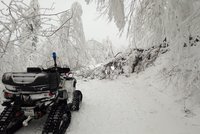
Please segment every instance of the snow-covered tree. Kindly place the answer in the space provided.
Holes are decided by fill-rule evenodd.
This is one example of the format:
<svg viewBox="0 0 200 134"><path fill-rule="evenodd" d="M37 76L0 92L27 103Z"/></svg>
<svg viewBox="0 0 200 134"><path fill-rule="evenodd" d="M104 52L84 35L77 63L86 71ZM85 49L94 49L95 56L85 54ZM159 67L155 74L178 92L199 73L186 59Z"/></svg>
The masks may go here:
<svg viewBox="0 0 200 134"><path fill-rule="evenodd" d="M130 47L133 48L147 48L151 46L159 45L165 42L169 43L171 51L167 61L165 63L165 67L168 71L167 76L175 89L180 91L179 93L185 95L185 98L195 98L190 96L196 96L196 98L199 98L200 94L199 88L200 86L197 80L200 76L198 71L200 63L200 58L198 53L200 49L199 46L199 38L200 32L199 25L200 15L199 11L200 3L198 0L139 0L121 0L119 4L119 0L96 0L97 4L100 5L101 9L107 9L105 10L100 10L102 14L108 15L108 18L114 18L114 19L120 31L121 29L117 22L123 22L124 20L127 27L122 27L127 29L127 35L130 41ZM88 3L93 0L86 0ZM116 13L111 13L108 11L113 11ZM115 4L115 10L113 8Z"/></svg>
<svg viewBox="0 0 200 134"><path fill-rule="evenodd" d="M50 13L54 10L51 8L40 8L39 5L38 0L30 0L30 4L22 0L11 0L7 2L2 1L0 2L2 9L0 9L0 19L1 17L0 24L0 61L2 66L9 66L6 61L9 61L12 65L10 66L15 66L15 70L22 70L29 66L34 66L42 62L37 59L43 59L45 56L39 49L41 50L41 44L40 40L44 40L49 38L49 37L53 36L61 29L64 24L60 24L59 26L55 26L55 20L56 22L55 16L58 17L62 14L70 11L67 10L56 13ZM0 67L4 73L6 71L4 67ZM11 71L9 68L7 68L7 71ZM14 56L14 58L11 57ZM48 56L49 58L49 53Z"/></svg>
<svg viewBox="0 0 200 134"><path fill-rule="evenodd" d="M122 29L123 30L124 27L126 22L125 21L126 17L125 19L125 11L124 4L124 0L95 0L97 4L98 5L97 10L103 14L101 15L107 15L109 21L114 21L121 32ZM89 3L94 0L84 0L88 3Z"/></svg>
<svg viewBox="0 0 200 134"><path fill-rule="evenodd" d="M115 53L114 55L113 45L110 39L109 38L108 36L106 39L102 41L102 45L103 43L106 50L105 51L106 54L105 55L106 59L109 59L114 58Z"/></svg>
<svg viewBox="0 0 200 134"><path fill-rule="evenodd" d="M30 3L29 8L25 11L24 15L26 15L25 18L24 23L22 26L22 31L21 36L23 37L27 37L20 40L20 46L19 50L20 56L20 60L22 60L21 64L22 63L24 63L24 67L30 66L34 66L35 62L35 58L34 58L37 47L38 40L38 36L40 31L38 30L41 28L40 11L39 12L40 8L39 5L38 0L31 0Z"/></svg>
<svg viewBox="0 0 200 134"><path fill-rule="evenodd" d="M107 39L103 40L102 43L95 40L94 39L87 41L86 46L87 44L87 53L89 57L90 61L90 65L96 65L100 63L103 63L113 58L114 58L114 54L113 50L112 43L108 37Z"/></svg>
<svg viewBox="0 0 200 134"><path fill-rule="evenodd" d="M57 52L59 56L61 61L65 64L68 64L70 67L75 68L79 68L79 67L87 65L88 61L89 63L88 57L86 53L85 36L83 28L82 20L81 15L82 17L82 9L81 5L77 2L76 2L72 4L70 12L67 12L61 15L60 19L60 23L61 25L64 24L59 30L56 34L48 39L48 43L50 48L49 51L55 51Z"/></svg>

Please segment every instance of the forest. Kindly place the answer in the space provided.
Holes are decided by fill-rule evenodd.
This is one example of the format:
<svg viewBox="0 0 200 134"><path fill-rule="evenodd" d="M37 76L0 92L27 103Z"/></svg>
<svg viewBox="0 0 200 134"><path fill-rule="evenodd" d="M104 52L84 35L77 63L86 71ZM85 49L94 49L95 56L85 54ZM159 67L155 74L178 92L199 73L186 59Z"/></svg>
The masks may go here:
<svg viewBox="0 0 200 134"><path fill-rule="evenodd" d="M96 90L95 82L100 87L104 85L110 86L115 92L114 88L124 95L122 91L115 86L114 82L121 83L121 86L131 90L135 87L146 89L138 92L134 90L130 92L134 93L128 96L133 99L135 94L148 98L146 91L156 100L160 100L164 104L165 108L174 114L172 108L177 109L182 112L174 113L178 115L184 114L192 122L188 123L185 118L183 122L197 127L189 127L187 132L183 129L186 134L197 134L200 129L199 119L200 103L200 57L199 53L200 47L200 0L84 0L85 5L95 5L96 11L99 15L97 17L106 19L108 23L111 23L117 27L118 33L116 33L117 37L125 36L128 44L124 49L116 49L112 40L108 37L101 41L93 39L87 40L84 33L83 16L84 12L81 2L75 0L70 7L58 12L54 11L53 5L48 7L40 7L40 0L8 0L10 1L0 0L0 79L5 72L16 72L25 71L28 66L47 67L46 61L51 60L51 53L56 52L62 65L66 65L70 67L73 73L81 82L80 86L83 87L83 94L88 95L88 101L96 100L100 106L108 110L110 109L103 105L102 102L94 97L90 97L89 92L96 95L90 87L90 83ZM105 127L96 128L96 130L101 130L105 133L116 133ZM100 94L112 94L106 86L105 92L97 89ZM171 133L178 134L184 126L180 125L180 129L176 131L165 131ZM131 125L128 125L127 134L137 131L131 129ZM73 126L68 133L80 133L81 131L75 131ZM162 134L159 130L154 132L156 124L153 128L152 134ZM151 134L146 128L141 134ZM91 133L93 126L88 125L91 127L85 133ZM85 129L86 125L82 125L80 129ZM140 104L138 96L134 97ZM118 134L127 132L119 130ZM149 83L142 87L143 82ZM83 106L87 110L86 105L84 101ZM143 109L138 108L136 113ZM0 82L0 88L4 87ZM86 118L80 117L82 121ZM75 119L76 124L77 123L79 119ZM144 103L144 107L149 104ZM108 120L111 124L113 120ZM159 95L164 94L163 98ZM129 106L132 103L127 102ZM162 115L158 117L165 118ZM156 89L149 90L154 87ZM109 82L114 83L109 85ZM89 87L90 91L86 90ZM149 111L154 113L156 111ZM120 118L122 122L125 121ZM110 96L104 95L109 98Z"/></svg>

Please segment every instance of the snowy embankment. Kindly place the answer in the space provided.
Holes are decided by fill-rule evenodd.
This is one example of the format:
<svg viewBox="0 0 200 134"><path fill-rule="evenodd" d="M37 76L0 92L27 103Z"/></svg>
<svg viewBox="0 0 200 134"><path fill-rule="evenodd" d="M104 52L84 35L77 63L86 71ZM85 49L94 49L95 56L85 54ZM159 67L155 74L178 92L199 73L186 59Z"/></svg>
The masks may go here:
<svg viewBox="0 0 200 134"><path fill-rule="evenodd" d="M158 134L199 134L200 130L200 110L196 108L191 111L183 111L185 110L182 103L175 101L172 90L162 83L166 83L161 79L161 76L156 74L156 69L159 69L161 65L159 67L159 62L156 62L157 66L153 66L149 68L145 71L138 74L134 74L128 78L121 76L115 80L92 80L86 81L78 80L78 87L83 93L84 97L83 101L82 106L79 112L73 112L72 117L72 121L67 131L68 134L93 134L91 133L100 134ZM45 118L31 122L29 126L21 129L17 134L40 134L42 129Z"/></svg>

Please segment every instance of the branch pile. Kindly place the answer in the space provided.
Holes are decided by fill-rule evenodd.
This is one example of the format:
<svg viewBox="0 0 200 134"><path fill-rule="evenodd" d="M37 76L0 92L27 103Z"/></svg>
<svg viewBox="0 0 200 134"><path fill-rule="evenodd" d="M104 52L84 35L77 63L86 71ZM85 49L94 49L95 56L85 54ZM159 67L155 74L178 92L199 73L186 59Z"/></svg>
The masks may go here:
<svg viewBox="0 0 200 134"><path fill-rule="evenodd" d="M144 49L140 49L136 48L127 50L125 53L120 53L116 54L114 58L109 61L98 66L92 69L89 68L80 70L81 71L77 72L77 75L82 77L84 78L88 78L92 79L96 78L103 79L116 79L118 76L123 74L124 75L128 77L131 73L138 73L145 70L148 67L154 64L154 61L158 58L160 54L163 54L169 51L169 44L168 44L166 39L164 39L162 43L160 45L151 47L152 48Z"/></svg>

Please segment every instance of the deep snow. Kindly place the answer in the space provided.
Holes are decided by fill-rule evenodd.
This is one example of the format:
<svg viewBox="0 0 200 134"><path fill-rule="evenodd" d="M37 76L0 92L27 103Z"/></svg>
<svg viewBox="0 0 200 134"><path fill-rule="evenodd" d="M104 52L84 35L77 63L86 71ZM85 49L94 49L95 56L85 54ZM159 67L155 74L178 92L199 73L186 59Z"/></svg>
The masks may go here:
<svg viewBox="0 0 200 134"><path fill-rule="evenodd" d="M167 92L171 91L163 86L158 77L152 75L156 67L152 67L143 72L139 74L134 74L128 78L122 76L115 80L91 80L87 81L79 80L77 88L80 88L84 96L82 106L79 112L73 112L72 117L72 121L67 131L68 134L135 134L199 134L200 130L200 115L198 115L198 109L194 110L187 114L184 111L182 103L175 101L174 96ZM42 129L45 118L44 119L32 121L28 127L25 127L16 133L19 134L40 134Z"/></svg>

